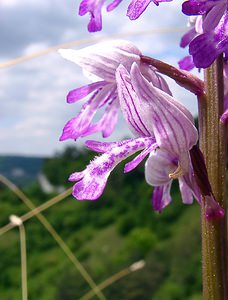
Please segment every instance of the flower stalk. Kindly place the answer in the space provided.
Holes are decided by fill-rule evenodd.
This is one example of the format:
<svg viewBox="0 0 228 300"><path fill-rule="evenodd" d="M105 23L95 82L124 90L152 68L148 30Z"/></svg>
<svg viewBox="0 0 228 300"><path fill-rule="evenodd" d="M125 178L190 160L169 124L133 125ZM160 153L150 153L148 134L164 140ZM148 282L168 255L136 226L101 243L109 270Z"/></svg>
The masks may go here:
<svg viewBox="0 0 228 300"><path fill-rule="evenodd" d="M202 258L203 280L203 300L224 300L228 299L227 280L227 251L226 206L226 127L219 121L224 109L223 65L223 58L221 55L210 67L205 70L205 86L206 96L201 96L199 100L199 118L200 140L200 147L204 155L210 181L213 193L220 206L224 208L225 216L222 218L209 221L205 218L205 205L202 205Z"/></svg>

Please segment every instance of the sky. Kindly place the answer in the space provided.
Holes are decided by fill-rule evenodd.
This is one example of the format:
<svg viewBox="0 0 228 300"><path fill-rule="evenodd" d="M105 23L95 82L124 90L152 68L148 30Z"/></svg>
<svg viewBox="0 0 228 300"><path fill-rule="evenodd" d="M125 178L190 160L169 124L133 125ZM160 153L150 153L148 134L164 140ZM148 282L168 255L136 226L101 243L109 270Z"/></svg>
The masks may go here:
<svg viewBox="0 0 228 300"><path fill-rule="evenodd" d="M187 54L187 50L180 49L179 42L187 23L187 19L181 12L181 1L177 0L169 3L161 3L158 7L151 3L146 12L136 21L130 21L126 16L126 12L129 1L125 0L117 9L109 13L103 12L103 28L102 32L92 34L87 32L88 15L82 17L78 16L79 0L0 0L0 64L24 55L36 53L38 51L63 43L79 40L80 44L73 49L82 48L93 43L94 38L110 38L114 34L135 43L142 53L167 62L177 66L177 61ZM72 104L67 104L65 99L68 91L88 83L88 79L84 78L81 69L71 62L65 61L55 50L54 52L11 66L0 69L0 155L50 156L70 145L78 145L82 146L85 139L81 139L76 142L70 141L59 142L59 137L66 122L77 114L82 103ZM169 80L170 88L175 98L184 104L194 115L197 111L197 105L195 97ZM124 121L120 118L116 131L107 141L116 141L130 134ZM96 134L89 139L101 140L100 134Z"/></svg>

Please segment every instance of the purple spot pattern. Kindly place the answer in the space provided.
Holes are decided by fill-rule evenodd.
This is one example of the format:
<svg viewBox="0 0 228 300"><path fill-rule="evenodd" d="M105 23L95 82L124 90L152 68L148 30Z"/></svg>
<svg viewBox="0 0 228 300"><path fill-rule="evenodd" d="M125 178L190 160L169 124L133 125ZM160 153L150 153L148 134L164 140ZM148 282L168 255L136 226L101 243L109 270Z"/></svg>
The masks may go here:
<svg viewBox="0 0 228 300"><path fill-rule="evenodd" d="M140 138L127 140L123 142L110 143L105 143L104 148L105 146L106 150L102 155L97 157L87 166L85 170L81 172L77 172L72 174L69 179L71 181L77 181L73 188L73 195L76 199L81 200L87 199L88 200L94 200L99 198L103 191L110 173L114 169L117 164L129 156L141 150L151 147L154 143L156 147L155 139L151 137L142 137ZM99 143L96 141L96 148L99 148ZM102 143L100 143L101 149L102 147ZM135 167L138 165L136 163ZM92 145L92 142L89 143Z"/></svg>

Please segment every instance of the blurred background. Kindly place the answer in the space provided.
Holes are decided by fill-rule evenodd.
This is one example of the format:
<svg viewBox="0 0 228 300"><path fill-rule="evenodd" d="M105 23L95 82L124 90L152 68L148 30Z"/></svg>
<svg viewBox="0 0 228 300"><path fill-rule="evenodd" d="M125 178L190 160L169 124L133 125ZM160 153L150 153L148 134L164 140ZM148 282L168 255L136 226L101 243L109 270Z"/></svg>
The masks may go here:
<svg viewBox="0 0 228 300"><path fill-rule="evenodd" d="M195 204L189 207L181 204L177 183L172 186L173 203L160 215L152 211L151 200L152 188L145 183L143 164L131 173L123 175L123 164L119 165L111 175L103 196L96 202L79 202L70 195L70 185L67 180L69 174L77 170L82 170L95 154L86 150L83 144L85 140L58 142L64 124L76 114L82 103L71 105L66 103L65 98L68 91L86 83L87 79L82 76L81 69L72 63L63 60L55 50L42 55L42 51L57 45L74 41L74 49L85 47L101 39L116 37L133 41L144 54L160 59L177 66L177 61L188 53L179 47L179 41L186 29L187 18L181 14L181 0L161 4L158 8L152 3L139 20L132 22L125 16L129 1L124 1L114 12L103 14L103 32L91 34L87 32L88 15L80 18L77 14L80 1L40 0L0 0L0 160L0 299L6 300L25 299L25 293L21 297L22 291L21 277L27 278L28 299L57 300L85 299L168 300L201 300L201 268L199 207ZM186 106L196 117L197 113L196 98L169 80L170 87L175 97ZM21 259L22 231L8 223L11 214L23 217L26 240L27 264L21 274ZM122 118L115 133L107 140L114 141L131 136ZM87 295L94 283L103 285L102 295ZM143 260L142 268L135 270L130 265ZM41 206L42 215L35 213L28 214L30 210ZM96 134L91 139L101 140L100 135Z"/></svg>

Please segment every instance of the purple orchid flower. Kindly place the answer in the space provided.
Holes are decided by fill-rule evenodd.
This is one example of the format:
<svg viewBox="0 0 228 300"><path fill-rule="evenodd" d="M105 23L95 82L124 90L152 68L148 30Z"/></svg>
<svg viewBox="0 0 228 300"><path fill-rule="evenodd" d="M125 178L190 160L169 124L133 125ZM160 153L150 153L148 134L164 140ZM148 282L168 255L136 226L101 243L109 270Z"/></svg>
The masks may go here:
<svg viewBox="0 0 228 300"><path fill-rule="evenodd" d="M202 16L190 16L188 22L187 26L190 28L182 37L180 43L180 47L184 48L188 46L193 39L200 34L203 33L202 24ZM180 60L178 63L181 70L182 69L188 71L192 70L195 66L193 59L191 55L188 55Z"/></svg>
<svg viewBox="0 0 228 300"><path fill-rule="evenodd" d="M188 175L190 171L190 163L189 150L197 143L198 135L193 122L193 118L189 111L171 96L165 92L152 85L142 74L137 64L133 63L130 74L124 66L120 65L117 70L116 75L121 109L125 118L136 138L131 139L120 142L106 143L91 141L87 141L86 144L92 150L103 153L92 161L84 171L73 173L68 180L73 181L77 181L73 189L73 196L79 200L87 199L92 200L99 198L103 191L110 173L119 162L139 151L141 151L134 159L125 165L124 172L128 172L134 169L147 155L155 150L164 151L168 153L171 157L175 157L175 168L171 168L169 175L170 180Z"/></svg>
<svg viewBox="0 0 228 300"><path fill-rule="evenodd" d="M67 95L67 103L74 103L88 96L90 97L88 99L83 105L81 110L78 115L66 123L60 138L61 141L68 139L78 139L76 138L87 136L95 132L102 132L103 137L107 137L110 136L114 129L117 122L119 106L119 102L115 73L118 66L122 63L129 71L133 61L140 65L140 69L149 81L153 82L155 86L166 91L168 93L170 93L169 89L166 83L160 75L156 74L153 69L145 64L140 62L140 57L141 53L135 45L127 41L116 40L116 41L103 42L77 51L76 50L64 49L60 50L60 54L66 59L75 63L82 67L83 69L95 82L73 90ZM96 113L101 108L105 108L104 114L98 122L92 123L94 117Z"/></svg>
<svg viewBox="0 0 228 300"><path fill-rule="evenodd" d="M79 15L82 16L89 12L90 16L90 20L88 24L88 30L89 32L93 32L100 31L102 28L102 16L101 11L104 4L106 0L82 0L80 4L79 11ZM106 10L109 12L113 10L119 5L122 0L114 0L107 6Z"/></svg>
<svg viewBox="0 0 228 300"><path fill-rule="evenodd" d="M106 0L83 0L80 4L79 11L79 15L82 16L89 12L90 16L90 20L88 26L88 30L89 32L93 32L100 31L102 28L102 7L103 7ZM145 10L151 2L152 2L157 5L161 2L169 2L173 0L132 0L128 7L127 16L132 20L134 20L140 17L140 16ZM123 0L113 0L106 8L107 12L109 12L115 9L122 1Z"/></svg>
<svg viewBox="0 0 228 300"><path fill-rule="evenodd" d="M182 5L182 9L183 13L189 16L196 15L202 15L206 18L204 18L203 27L204 31L209 31L215 28L218 24L226 9L227 5L227 0L188 0L190 1L185 1Z"/></svg>
<svg viewBox="0 0 228 300"><path fill-rule="evenodd" d="M227 35L228 29L228 21L227 0L191 0L183 3L182 10L185 14L190 15L203 15L202 32L197 31L196 28L192 28L187 34L185 34L181 41L181 46L184 47L189 44L189 52L193 59L194 65L199 68L205 68L209 67L220 54L224 52L226 57L228 53L228 39ZM180 66L186 69L190 69L190 61L189 56L180 61Z"/></svg>
<svg viewBox="0 0 228 300"><path fill-rule="evenodd" d="M198 36L190 43L189 48L189 53L192 55L195 66L200 68L204 68L209 67L220 54L224 52L228 54L228 12L226 12L221 19L219 23L215 28L215 29L204 33Z"/></svg>
<svg viewBox="0 0 228 300"><path fill-rule="evenodd" d="M147 183L155 187L153 192L152 203L154 210L160 212L170 203L172 199L170 193L171 186L173 179L170 178L170 174L171 174L176 170L177 166L177 161L176 157L172 155L168 152L160 149L155 149L150 155L146 162L145 167L145 175ZM190 164L189 172L178 178L179 183L179 187L182 197L183 203L188 204L193 204L193 195L200 204L201 202L201 196L200 191L193 175L193 170Z"/></svg>

